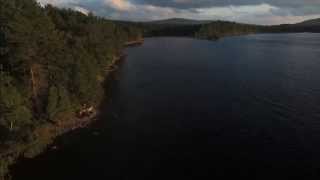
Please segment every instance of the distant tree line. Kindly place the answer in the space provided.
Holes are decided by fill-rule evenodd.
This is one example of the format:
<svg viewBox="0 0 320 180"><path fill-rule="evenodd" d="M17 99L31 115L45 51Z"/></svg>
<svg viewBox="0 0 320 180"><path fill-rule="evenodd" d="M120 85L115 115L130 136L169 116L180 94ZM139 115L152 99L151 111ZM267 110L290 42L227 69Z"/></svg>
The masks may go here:
<svg viewBox="0 0 320 180"><path fill-rule="evenodd" d="M242 35L260 33L295 33L308 32L319 33L320 31L320 25L312 24L305 24L301 23L295 24L287 24L267 26L258 25L244 24L234 22L220 21L215 21L208 24L205 24L201 26L198 30L193 33L195 33L195 37L205 39L213 39L213 40L228 36Z"/></svg>
<svg viewBox="0 0 320 180"><path fill-rule="evenodd" d="M206 23L200 24L164 24L142 23L134 24L138 27L143 30L145 36L149 37L156 36L186 36L199 38L204 39L216 40L223 37L228 36L244 35L248 34L261 33L291 33L308 32L312 32L316 33L320 32L320 26L319 24L320 20L313 20L312 23L285 24L279 25L266 26L260 25L247 24L225 21L214 21Z"/></svg>
<svg viewBox="0 0 320 180"><path fill-rule="evenodd" d="M315 33L319 33L320 31L320 24L318 25L293 24L281 24L283 25L265 26L264 26L260 28L260 32L265 33L299 33L306 32ZM320 20L319 21L320 23Z"/></svg>
<svg viewBox="0 0 320 180"><path fill-rule="evenodd" d="M211 23L203 25L202 25L198 32L195 33L195 36L199 38L206 39L210 39L215 40L223 37L228 36L242 35L255 33L259 31L259 26L246 24L242 24L233 22L221 21L216 21Z"/></svg>
<svg viewBox="0 0 320 180"><path fill-rule="evenodd" d="M144 36L147 37L167 36L177 36L175 37L183 36L194 37L196 32L201 28L201 25L183 25L163 24L144 24L140 26L142 27L140 28L144 30Z"/></svg>
<svg viewBox="0 0 320 180"><path fill-rule="evenodd" d="M170 36L183 36L200 38L205 39L217 39L225 36L236 35L241 35L245 34L254 33L258 31L258 26L237 23L224 21L214 21L210 23L198 24L159 24L150 22L146 23L132 23L136 27L142 30L144 37ZM121 22L124 23L129 23L131 22Z"/></svg>

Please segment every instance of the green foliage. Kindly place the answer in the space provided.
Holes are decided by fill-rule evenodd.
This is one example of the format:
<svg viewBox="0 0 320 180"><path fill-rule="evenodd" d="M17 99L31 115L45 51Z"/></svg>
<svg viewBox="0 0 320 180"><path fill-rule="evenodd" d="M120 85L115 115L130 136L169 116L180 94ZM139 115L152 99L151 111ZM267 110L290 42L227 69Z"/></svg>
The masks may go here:
<svg viewBox="0 0 320 180"><path fill-rule="evenodd" d="M55 86L51 86L53 87L50 87L49 92L48 99L47 112L50 120L54 119L55 114L56 115L58 107L60 106L58 106L59 98L59 94L58 90Z"/></svg>
<svg viewBox="0 0 320 180"><path fill-rule="evenodd" d="M124 43L141 37L141 33L136 26L119 24L91 15L87 16L69 9L60 9L50 6L42 7L34 0L0 0L0 126L0 148L3 149L2 144L14 144L18 147L26 147L19 145L20 142L35 143L36 137L33 130L51 123L59 113L71 114L83 103L94 105L99 101L103 91L99 77L104 77L106 67L114 57L119 55ZM7 167L0 163L0 177ZM45 144L49 141L45 138L43 142L35 144ZM29 153L35 149L29 147ZM46 136L51 137L49 130Z"/></svg>
<svg viewBox="0 0 320 180"><path fill-rule="evenodd" d="M70 109L71 107L71 103L70 101L68 92L64 87L60 86L58 88L54 86L51 86L49 90L48 100L47 107L47 113L50 120L54 120L55 117L58 113L66 111Z"/></svg>
<svg viewBox="0 0 320 180"><path fill-rule="evenodd" d="M90 102L94 101L94 98L96 94L96 92L99 88L99 83L98 85L96 74L93 72L97 72L98 70L93 64L87 61L84 60L87 59L92 59L88 56L79 57L79 59L80 63L76 64L73 78L74 78L74 91L78 93L76 93L80 101L85 102Z"/></svg>
<svg viewBox="0 0 320 180"><path fill-rule="evenodd" d="M97 77L103 77L107 66L114 57L118 56L123 46L124 42L142 37L140 32L134 25L121 25L92 15L87 16L68 9L60 9L50 6L43 8L34 0L0 0L0 132L0 156L5 147L9 144L8 148L16 148L18 152L24 152L28 155L38 154L52 139L52 132L48 129L38 137L35 132L40 127L44 127L49 124L61 113L71 114L83 103L95 105L101 97L103 90ZM7 166L13 162L0 158L0 179L8 170Z"/></svg>
<svg viewBox="0 0 320 180"><path fill-rule="evenodd" d="M109 58L118 54L121 49L124 42L142 36L136 27L125 25L119 25L107 20L96 17L92 15L88 16L68 9L60 9L50 6L44 8L40 7L36 1L32 0L1 0L0 7L0 33L1 71L6 74L10 74L13 83L1 85L1 110L5 115L1 117L4 126L15 126L15 124L22 124L32 117L39 119L46 117L53 118L58 113L69 109L79 103L94 103L100 95L101 91L100 83L97 77L103 75L105 67L112 58ZM25 114L24 118L18 118L21 114Z"/></svg>
<svg viewBox="0 0 320 180"><path fill-rule="evenodd" d="M15 131L22 127L31 123L32 116L31 112L26 105L22 96L19 92L17 88L13 85L11 81L12 78L8 76L2 74L1 76L0 89L0 114L3 114L0 118L0 125L10 130L11 131Z"/></svg>
<svg viewBox="0 0 320 180"><path fill-rule="evenodd" d="M0 159L0 179L8 179L8 175L9 176L7 173L9 172L9 168L8 168L10 164L11 166L12 162L11 160L4 159Z"/></svg>
<svg viewBox="0 0 320 180"><path fill-rule="evenodd" d="M203 25L200 29L196 34L196 37L200 38L209 39L218 39L222 37L229 36L239 35L255 33L258 31L258 26L245 24L241 24L232 22L218 21L214 22L211 22L213 23Z"/></svg>

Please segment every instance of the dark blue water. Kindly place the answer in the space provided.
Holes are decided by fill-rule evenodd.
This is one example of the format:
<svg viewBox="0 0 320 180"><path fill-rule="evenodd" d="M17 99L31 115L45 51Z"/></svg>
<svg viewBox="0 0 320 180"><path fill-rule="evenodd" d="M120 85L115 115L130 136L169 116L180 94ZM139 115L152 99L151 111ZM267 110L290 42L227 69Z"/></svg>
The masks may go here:
<svg viewBox="0 0 320 180"><path fill-rule="evenodd" d="M128 56L115 76L112 86L110 101L103 109L103 114L99 121L90 128L60 139L61 149L48 152L32 160L24 161L15 168L14 179L167 179L171 178L182 179L224 179L230 177L240 177L260 179L300 177L306 179L320 177L320 34L270 34L226 38L216 42L184 38L147 38L143 46L126 49Z"/></svg>

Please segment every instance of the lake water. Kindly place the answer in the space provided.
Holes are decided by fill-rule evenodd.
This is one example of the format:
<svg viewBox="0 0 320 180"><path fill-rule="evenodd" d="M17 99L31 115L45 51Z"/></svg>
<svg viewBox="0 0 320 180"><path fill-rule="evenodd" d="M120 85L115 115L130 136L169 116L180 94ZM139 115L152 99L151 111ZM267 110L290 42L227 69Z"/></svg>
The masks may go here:
<svg viewBox="0 0 320 180"><path fill-rule="evenodd" d="M114 179L118 180L145 179L196 179L238 177L249 177L259 179L300 177L306 179L320 176L320 34L266 34L224 38L216 42L186 38L148 38L142 46L126 49L128 56L116 74L112 86L110 101L104 108L102 118L91 127L60 139L57 143L61 145L60 149L48 152L32 160L25 160L14 168L14 179Z"/></svg>

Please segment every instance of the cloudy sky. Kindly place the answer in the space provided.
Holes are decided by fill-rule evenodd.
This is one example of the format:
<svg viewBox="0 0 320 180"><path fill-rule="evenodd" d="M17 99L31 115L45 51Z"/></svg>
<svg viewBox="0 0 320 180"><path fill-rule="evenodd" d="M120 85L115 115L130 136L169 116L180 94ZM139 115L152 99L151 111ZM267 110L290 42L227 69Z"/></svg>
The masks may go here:
<svg viewBox="0 0 320 180"><path fill-rule="evenodd" d="M293 23L302 21L307 19L318 18L320 17L320 0L37 0L43 5L48 3L56 6L70 8L86 13L90 11L97 15L106 17L111 19L115 19L139 21L156 20L176 17L177 18L185 18L194 19L213 20L217 19L259 24L270 24Z"/></svg>

